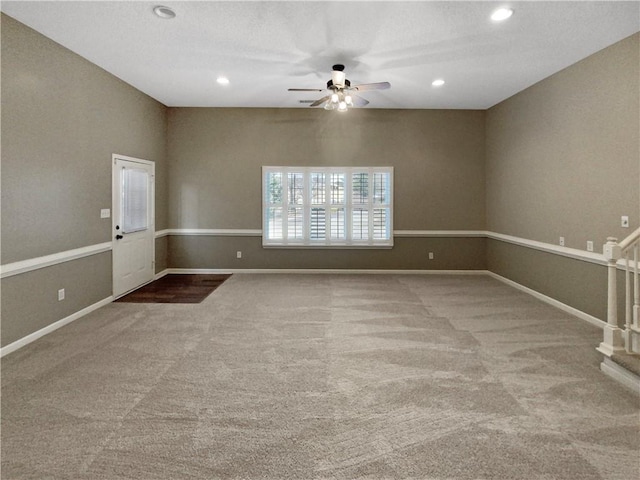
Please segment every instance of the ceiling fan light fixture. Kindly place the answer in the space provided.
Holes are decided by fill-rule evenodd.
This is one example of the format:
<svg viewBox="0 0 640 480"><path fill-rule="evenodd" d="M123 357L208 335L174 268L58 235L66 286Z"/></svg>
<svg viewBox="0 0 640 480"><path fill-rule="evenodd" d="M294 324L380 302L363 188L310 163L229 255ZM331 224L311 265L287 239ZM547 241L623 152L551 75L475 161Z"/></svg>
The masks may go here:
<svg viewBox="0 0 640 480"><path fill-rule="evenodd" d="M499 8L492 13L491 18L493 21L498 22L503 21L509 18L513 15L513 9L507 8Z"/></svg>
<svg viewBox="0 0 640 480"><path fill-rule="evenodd" d="M380 90L384 90L391 87L390 82L382 82L353 85L345 77L343 64L337 64L332 67L332 76L326 85L327 93L320 99L313 101L301 101L301 103L309 103L311 107L317 107L321 106L326 110L332 110L336 109L341 112L345 112L351 107L363 107L369 104L369 101L357 95L350 94L352 90L359 93L363 91ZM309 91L314 92L322 92L322 89L306 88L288 88L289 91L305 92Z"/></svg>
<svg viewBox="0 0 640 480"><path fill-rule="evenodd" d="M158 5L153 8L153 11L155 15L161 18L166 19L171 19L175 18L176 14L173 10L169 7Z"/></svg>

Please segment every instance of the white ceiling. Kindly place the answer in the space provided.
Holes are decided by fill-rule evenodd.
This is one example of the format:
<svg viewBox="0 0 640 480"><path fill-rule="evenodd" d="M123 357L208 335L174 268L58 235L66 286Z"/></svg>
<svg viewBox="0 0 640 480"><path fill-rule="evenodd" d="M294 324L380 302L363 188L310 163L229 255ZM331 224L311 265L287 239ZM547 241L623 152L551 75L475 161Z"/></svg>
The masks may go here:
<svg viewBox="0 0 640 480"><path fill-rule="evenodd" d="M325 88L333 64L343 63L351 84L388 81L392 89L362 93L371 103L367 108L421 108L486 109L550 75L640 30L640 1L477 2L459 1L440 2L320 1L191 1L159 0L155 2L139 1L92 1L64 2L2 1L0 10L75 52L167 106L310 108L298 101L319 98L325 94L288 92L287 88ZM495 8L507 5L516 11L511 19L497 25L488 18ZM154 5L169 5L177 14L176 18L168 21L152 14ZM222 74L231 80L228 86L217 85L216 78ZM438 89L430 85L435 78L445 78L446 84Z"/></svg>

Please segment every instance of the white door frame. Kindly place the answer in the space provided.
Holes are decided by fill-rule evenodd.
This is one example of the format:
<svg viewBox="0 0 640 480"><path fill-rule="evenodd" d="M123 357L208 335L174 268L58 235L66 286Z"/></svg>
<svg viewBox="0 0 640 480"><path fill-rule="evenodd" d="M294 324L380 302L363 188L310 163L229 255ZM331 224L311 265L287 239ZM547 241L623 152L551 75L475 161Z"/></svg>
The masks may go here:
<svg viewBox="0 0 640 480"><path fill-rule="evenodd" d="M117 154L112 154L112 258L112 292L115 299L129 292L123 292L116 294L116 242L118 241L115 237L121 233L116 227L121 220L121 212L117 210L120 208L121 200L117 198L120 191L120 173L118 168L116 168L117 160L121 160L141 164L151 168L151 183L150 187L148 208L149 216L149 229L152 239L150 247L152 264L151 269L152 274L150 280L142 283L135 288L150 282L155 278L155 174L155 162L128 156Z"/></svg>

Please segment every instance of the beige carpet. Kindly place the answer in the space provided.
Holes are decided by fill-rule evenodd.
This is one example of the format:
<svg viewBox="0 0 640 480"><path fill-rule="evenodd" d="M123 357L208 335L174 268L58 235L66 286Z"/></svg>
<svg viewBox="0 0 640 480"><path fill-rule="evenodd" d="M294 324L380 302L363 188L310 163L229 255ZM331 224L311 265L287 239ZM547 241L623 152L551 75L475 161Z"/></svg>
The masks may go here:
<svg viewBox="0 0 640 480"><path fill-rule="evenodd" d="M631 479L640 476L639 398L599 372L600 357L594 349L601 340L601 330L544 304L487 276L234 275L199 305L173 305L113 303L2 359L2 479L524 479Z"/></svg>

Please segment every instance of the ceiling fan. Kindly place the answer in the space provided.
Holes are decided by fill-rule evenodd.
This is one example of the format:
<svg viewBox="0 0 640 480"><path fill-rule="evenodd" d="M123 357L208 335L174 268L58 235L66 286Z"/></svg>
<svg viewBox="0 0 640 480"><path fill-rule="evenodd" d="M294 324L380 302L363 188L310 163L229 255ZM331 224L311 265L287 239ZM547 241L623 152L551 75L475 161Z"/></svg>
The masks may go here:
<svg viewBox="0 0 640 480"><path fill-rule="evenodd" d="M328 110L336 109L343 112L352 106L362 107L367 105L369 101L355 94L357 92L388 89L391 86L389 82L383 82L354 85L347 79L344 70L345 66L341 64L337 64L332 66L331 79L327 83L327 89L331 93L319 99L314 101L301 100L301 103L310 103L310 107L315 107L325 104L324 108ZM323 89L289 88L288 91L314 92L323 92Z"/></svg>

